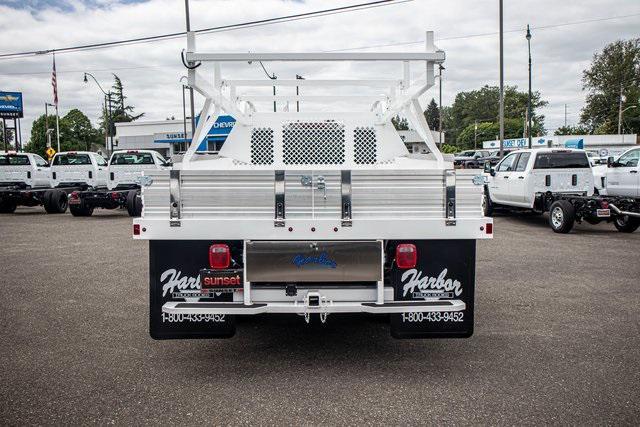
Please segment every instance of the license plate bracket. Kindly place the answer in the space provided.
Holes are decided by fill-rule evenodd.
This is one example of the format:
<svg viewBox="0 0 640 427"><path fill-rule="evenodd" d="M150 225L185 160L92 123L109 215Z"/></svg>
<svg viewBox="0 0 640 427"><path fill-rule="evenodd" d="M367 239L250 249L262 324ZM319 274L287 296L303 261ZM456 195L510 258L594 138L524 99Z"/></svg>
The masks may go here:
<svg viewBox="0 0 640 427"><path fill-rule="evenodd" d="M610 211L610 209L597 209L596 212L596 216L600 218L607 218L611 216Z"/></svg>

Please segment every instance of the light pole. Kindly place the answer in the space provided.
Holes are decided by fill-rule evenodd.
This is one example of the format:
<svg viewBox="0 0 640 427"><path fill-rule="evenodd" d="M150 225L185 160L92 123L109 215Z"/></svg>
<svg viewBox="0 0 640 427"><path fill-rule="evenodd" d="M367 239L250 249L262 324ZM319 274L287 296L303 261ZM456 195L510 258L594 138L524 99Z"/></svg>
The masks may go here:
<svg viewBox="0 0 640 427"><path fill-rule="evenodd" d="M51 148L51 142L50 137L51 139L51 134L50 130L48 126L48 106L55 107L55 105L50 103L44 102L45 108L45 133L47 141L47 148Z"/></svg>
<svg viewBox="0 0 640 427"><path fill-rule="evenodd" d="M499 79L499 115L500 131L499 135L500 139L499 150L499 156L502 157L504 150L503 143L504 145L504 57L503 53L504 51L503 47L504 43L503 41L504 37L503 24L503 0L499 0L499 62L500 66Z"/></svg>
<svg viewBox="0 0 640 427"><path fill-rule="evenodd" d="M438 110L439 116L439 145L441 149L442 147L442 71L446 68L439 64L439 106Z"/></svg>
<svg viewBox="0 0 640 427"><path fill-rule="evenodd" d="M296 111L298 112L300 111L299 106L299 86L296 86L296 97L297 95L296 104ZM296 79L299 80L304 80L304 77L300 76L301 75L296 74ZM274 94L275 96L275 91Z"/></svg>
<svg viewBox="0 0 640 427"><path fill-rule="evenodd" d="M84 83L88 83L87 76L91 77L101 91L105 97L105 112L107 112L106 135L108 137L110 144L110 153L113 152L113 147L114 147L112 127L113 127L112 119L111 100L112 102L111 91L105 92L95 77L90 73L85 72L83 79Z"/></svg>
<svg viewBox="0 0 640 427"><path fill-rule="evenodd" d="M527 109L528 127L528 148L531 149L532 147L532 70L531 47L531 34L529 25L528 23L527 28L526 37L528 45L528 104Z"/></svg>

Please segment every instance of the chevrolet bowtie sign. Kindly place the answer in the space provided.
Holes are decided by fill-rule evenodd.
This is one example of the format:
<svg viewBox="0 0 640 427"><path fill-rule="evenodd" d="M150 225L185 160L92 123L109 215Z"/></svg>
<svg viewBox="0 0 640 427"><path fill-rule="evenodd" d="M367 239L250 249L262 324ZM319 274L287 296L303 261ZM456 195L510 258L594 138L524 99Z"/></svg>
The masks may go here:
<svg viewBox="0 0 640 427"><path fill-rule="evenodd" d="M0 118L23 118L23 108L22 93L18 92L4 92L0 91Z"/></svg>

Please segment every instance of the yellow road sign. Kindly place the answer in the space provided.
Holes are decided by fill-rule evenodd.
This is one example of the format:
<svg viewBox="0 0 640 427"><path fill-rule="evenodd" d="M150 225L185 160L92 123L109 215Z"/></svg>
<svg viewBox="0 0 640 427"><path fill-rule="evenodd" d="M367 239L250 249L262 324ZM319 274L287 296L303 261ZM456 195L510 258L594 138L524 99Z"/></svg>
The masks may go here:
<svg viewBox="0 0 640 427"><path fill-rule="evenodd" d="M46 152L45 152L48 158L50 159L55 155L56 151L56 150L51 147L47 148Z"/></svg>

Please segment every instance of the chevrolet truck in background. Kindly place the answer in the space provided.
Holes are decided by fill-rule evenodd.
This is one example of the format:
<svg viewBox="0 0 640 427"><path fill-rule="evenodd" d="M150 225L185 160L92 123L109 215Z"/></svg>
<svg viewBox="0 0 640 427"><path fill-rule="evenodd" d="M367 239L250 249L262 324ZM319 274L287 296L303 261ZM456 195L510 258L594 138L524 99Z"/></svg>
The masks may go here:
<svg viewBox="0 0 640 427"><path fill-rule="evenodd" d="M75 187L53 188L49 163L36 153L20 153L10 152L8 153L0 153L0 213L13 213L18 206L37 206L42 205L47 213L64 213L67 209L68 192L74 191Z"/></svg>
<svg viewBox="0 0 640 427"><path fill-rule="evenodd" d="M104 170L104 187L91 188L71 193L69 202L72 215L82 217L91 216L95 208L110 209L126 209L128 214L133 217L140 216L142 209L142 202L140 192L140 181L145 171L168 169L172 165L158 153L152 150L121 150L113 152L107 167L106 161L103 165L104 169L99 169L100 173Z"/></svg>
<svg viewBox="0 0 640 427"><path fill-rule="evenodd" d="M181 162L169 170L144 171L142 217L133 219L133 237L149 241L150 333L154 339L225 338L235 334L235 317L266 313L299 315L307 321L326 321L330 313L371 313L390 317L391 334L398 338L470 337L473 332L476 240L493 238L493 221L482 214L483 175L474 170L459 170L439 152L425 119L419 97L434 85L434 66L443 62L446 55L434 46L432 32L427 32L426 52L396 53L197 53L194 32L187 33L186 65L213 62L213 85L205 79L200 67L189 66L189 85L206 98L193 139ZM395 61L404 68L400 78L315 80L236 80L222 78L222 66L228 63L249 64L260 61ZM218 156L194 155L212 125L223 111L237 120ZM427 155L410 155L390 120L399 113L405 115L430 149ZM258 106L299 100L302 111L259 112ZM286 95L295 86L328 88L327 95ZM419 64L425 79L411 80L411 62ZM256 91L275 85L279 87L277 97ZM335 111L335 105L353 105L351 112ZM358 95L345 94L343 87L358 87ZM314 102L325 106L314 111Z"/></svg>
<svg viewBox="0 0 640 427"><path fill-rule="evenodd" d="M549 225L556 233L568 233L576 221L596 224L603 221L612 222L620 232L634 232L640 225L640 200L634 195L619 194L615 196L594 195L594 175L586 152L582 150L540 148L531 150L518 150L506 155L503 160L494 167L490 163L485 163L486 181L483 208L485 215L491 215L496 208L539 213L549 212Z"/></svg>

